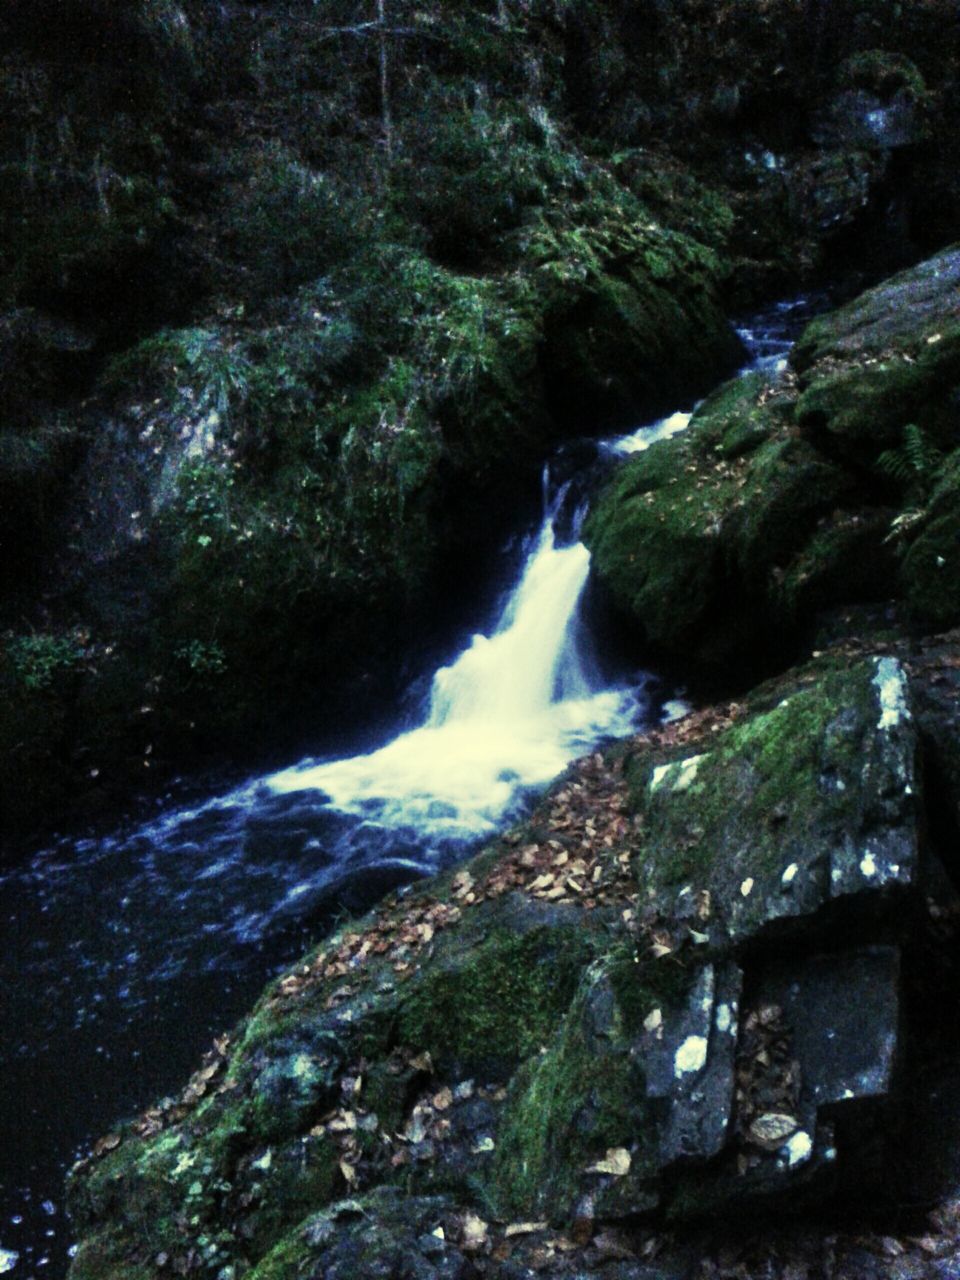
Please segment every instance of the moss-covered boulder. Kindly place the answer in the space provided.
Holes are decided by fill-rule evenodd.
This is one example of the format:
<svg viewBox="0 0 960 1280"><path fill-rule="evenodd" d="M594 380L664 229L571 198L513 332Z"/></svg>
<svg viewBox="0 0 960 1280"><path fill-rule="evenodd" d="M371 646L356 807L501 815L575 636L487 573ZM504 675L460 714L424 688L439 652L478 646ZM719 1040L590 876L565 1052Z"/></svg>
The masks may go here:
<svg viewBox="0 0 960 1280"><path fill-rule="evenodd" d="M914 945L908 925L921 894L922 784L907 673L894 655L848 659L831 655L760 690L750 703L697 717L576 765L527 823L463 867L348 924L271 985L249 1018L217 1043L183 1091L106 1136L71 1174L71 1211L81 1239L72 1277L161 1276L167 1267L218 1276L294 1277L322 1258L393 1248L396 1234L435 1261L449 1248L496 1264L506 1240L576 1223L584 1240L606 1223L647 1215L696 1216L733 1203L782 1196L809 1203L840 1190L865 1191L864 1122L895 1099L902 989L899 948Z"/></svg>
<svg viewBox="0 0 960 1280"><path fill-rule="evenodd" d="M791 354L791 368L782 377L753 372L706 398L684 435L661 442L621 467L597 502L586 529L598 576L650 644L667 655L728 667L785 654L818 608L900 595L921 625L946 625L960 617L950 585L955 568L953 514L954 502L955 399L960 381L954 330L960 256L953 249L903 273L808 327Z"/></svg>
<svg viewBox="0 0 960 1280"><path fill-rule="evenodd" d="M144 769L142 749L151 745L151 769L173 759L272 737L281 722L292 745L314 733L332 704L387 692L398 663L397 638L417 626L426 602L460 588L516 523L508 512L533 504L543 460L565 435L656 412L687 388L707 385L738 362L742 349L719 304L722 259L711 246L659 223L607 168L581 158L581 197L559 207L540 189L508 267L475 277L441 265L408 244L357 240L336 275L304 286L248 318L239 306L188 327L162 329L109 360L72 432L11 424L9 438L52 473L56 458L69 457L73 475L59 500L69 537L56 558L57 628L89 633L88 655L42 754L69 761L56 775L64 798L95 768L98 786L122 791ZM22 793L32 754L9 758L10 791ZM327 195L305 179L304 196L328 208ZM107 704L125 685L128 708ZM561 146L552 134L541 143L548 152ZM275 287L293 280L273 272ZM109 680L100 658L109 649Z"/></svg>
<svg viewBox="0 0 960 1280"><path fill-rule="evenodd" d="M954 248L875 287L850 304L810 325L796 346L791 361L798 374L800 395L796 408L796 422L825 449L854 456L859 461L873 461L882 449L900 444L903 426L916 422L937 445L948 448L956 443L954 393L960 379L960 332L955 312L960 289L960 255Z"/></svg>

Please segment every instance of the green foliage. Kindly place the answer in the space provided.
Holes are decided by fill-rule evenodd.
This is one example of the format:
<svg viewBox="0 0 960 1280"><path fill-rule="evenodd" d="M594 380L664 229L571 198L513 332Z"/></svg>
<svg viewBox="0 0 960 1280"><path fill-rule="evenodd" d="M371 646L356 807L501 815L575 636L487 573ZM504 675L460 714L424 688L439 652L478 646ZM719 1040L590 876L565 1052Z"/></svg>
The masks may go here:
<svg viewBox="0 0 960 1280"><path fill-rule="evenodd" d="M494 104L477 93L471 102L444 93L439 101L429 103L425 117L431 124L411 141L411 152L394 190L401 207L423 225L431 253L442 262L468 268L504 257L507 237L524 223L529 211L547 202L576 199L586 190L584 157L564 143L557 125L543 105L531 106L521 113L514 105Z"/></svg>
<svg viewBox="0 0 960 1280"><path fill-rule="evenodd" d="M413 252L403 256L396 269L396 289L405 314L402 321L406 348L429 382L432 395L476 401L479 388L498 377L498 372L508 360L510 346L522 346L534 340L536 333L531 290L523 280L477 279L450 271Z"/></svg>
<svg viewBox="0 0 960 1280"><path fill-rule="evenodd" d="M908 424L903 428L901 445L895 449L888 449L879 454L876 464L881 472L904 485L923 492L929 491L937 477L944 458L942 451L931 441L923 429L915 424Z"/></svg>
<svg viewBox="0 0 960 1280"><path fill-rule="evenodd" d="M300 284L320 276L354 255L364 237L370 236L377 217L376 207L330 175L312 169L294 152L273 141L248 154L241 153L227 167L223 205L218 212L224 243L230 258L244 267L235 284L240 294L258 300L287 293Z"/></svg>
<svg viewBox="0 0 960 1280"><path fill-rule="evenodd" d="M250 363L240 351L224 344L217 334L207 330L198 328L183 331L181 337L184 361L189 371L193 403L200 410L214 409L225 419L236 400L245 398L251 371Z"/></svg>
<svg viewBox="0 0 960 1280"><path fill-rule="evenodd" d="M163 329L110 361L104 375L106 386L119 391L142 394L145 385L172 398L171 412L182 413L192 409L201 412L215 411L225 419L233 407L246 398L253 368L241 346L222 332L211 328L195 327L181 330Z"/></svg>
<svg viewBox="0 0 960 1280"><path fill-rule="evenodd" d="M34 691L49 689L58 677L77 668L84 658L85 650L82 638L76 633L40 633L22 635L7 633L4 637L4 646L6 657L15 680L26 689Z"/></svg>
<svg viewBox="0 0 960 1280"><path fill-rule="evenodd" d="M177 647L174 655L177 661L187 668L191 674L204 681L223 675L227 669L226 657L222 648L217 642L194 639Z"/></svg>

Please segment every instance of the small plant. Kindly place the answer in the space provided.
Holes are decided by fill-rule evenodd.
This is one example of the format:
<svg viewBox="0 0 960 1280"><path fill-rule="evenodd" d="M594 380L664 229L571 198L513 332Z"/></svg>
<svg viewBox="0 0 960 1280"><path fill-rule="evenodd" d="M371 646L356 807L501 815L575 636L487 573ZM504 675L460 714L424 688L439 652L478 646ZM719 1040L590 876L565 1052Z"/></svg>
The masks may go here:
<svg viewBox="0 0 960 1280"><path fill-rule="evenodd" d="M226 655L218 642L193 639L179 646L174 653L175 659L193 675L205 681L223 675L227 669Z"/></svg>
<svg viewBox="0 0 960 1280"><path fill-rule="evenodd" d="M59 635L48 633L35 633L27 635L15 635L8 633L5 639L6 656L17 682L27 689L37 691L49 688L57 676L74 668L84 656L84 650L79 638L74 634Z"/></svg>
<svg viewBox="0 0 960 1280"><path fill-rule="evenodd" d="M903 428L901 445L896 448L883 451L877 458L876 468L905 488L909 504L892 522L885 543L897 543L909 538L926 517L928 500L935 483L942 470L944 455L917 424L909 424Z"/></svg>
<svg viewBox="0 0 960 1280"><path fill-rule="evenodd" d="M877 466L882 472L900 483L920 489L925 493L929 490L943 462L943 453L917 424L909 424L903 428L901 446L883 451L877 458Z"/></svg>
<svg viewBox="0 0 960 1280"><path fill-rule="evenodd" d="M239 350L226 346L220 334L201 328L184 330L181 337L185 362L195 376L195 402L200 409L215 409L222 419L226 418L233 403L245 399L252 368L246 356Z"/></svg>

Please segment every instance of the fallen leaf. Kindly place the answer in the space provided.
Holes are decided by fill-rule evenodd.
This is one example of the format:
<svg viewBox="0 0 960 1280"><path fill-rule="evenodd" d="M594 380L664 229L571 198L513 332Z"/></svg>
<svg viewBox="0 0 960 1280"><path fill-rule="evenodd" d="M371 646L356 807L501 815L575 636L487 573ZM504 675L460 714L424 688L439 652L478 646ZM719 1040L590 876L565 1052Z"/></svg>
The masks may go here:
<svg viewBox="0 0 960 1280"><path fill-rule="evenodd" d="M327 1127L330 1133L343 1133L355 1131L357 1125L356 1115L351 1111L344 1111L337 1114Z"/></svg>
<svg viewBox="0 0 960 1280"><path fill-rule="evenodd" d="M488 1224L474 1214L468 1213L463 1218L461 1224L461 1236L460 1243L463 1250L474 1251L481 1249L488 1241Z"/></svg>
<svg viewBox="0 0 960 1280"><path fill-rule="evenodd" d="M545 889L553 885L555 878L552 874L546 873L536 878L529 886L530 892L537 892Z"/></svg>
<svg viewBox="0 0 960 1280"><path fill-rule="evenodd" d="M629 1151L624 1148L607 1149L606 1157L588 1168L586 1172L608 1174L619 1177L625 1176L629 1172L631 1165L631 1157Z"/></svg>
<svg viewBox="0 0 960 1280"><path fill-rule="evenodd" d="M749 1128L749 1139L756 1145L768 1151L775 1151L799 1128L799 1121L794 1117L784 1113L768 1112L754 1119Z"/></svg>

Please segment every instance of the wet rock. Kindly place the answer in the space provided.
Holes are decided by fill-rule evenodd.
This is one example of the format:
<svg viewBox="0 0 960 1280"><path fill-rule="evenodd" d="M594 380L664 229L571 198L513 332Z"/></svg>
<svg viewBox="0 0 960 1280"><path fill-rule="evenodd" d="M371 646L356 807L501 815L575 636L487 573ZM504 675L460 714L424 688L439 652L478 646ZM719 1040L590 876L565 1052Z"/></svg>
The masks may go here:
<svg viewBox="0 0 960 1280"><path fill-rule="evenodd" d="M947 920L955 895L929 871L920 813L933 812L918 765L920 724L901 657L882 653L818 660L763 687L727 717L632 744L626 763L595 757L588 768L621 780L609 844L597 836L595 809L576 810L569 778L525 830L415 895L395 897L365 920L347 925L270 988L253 1015L175 1102L121 1129L72 1175L71 1206L82 1241L73 1280L113 1276L160 1253L184 1266L203 1241L219 1240L218 1265L249 1269L258 1280L354 1274L442 1277L511 1277L548 1264L557 1231L584 1253L578 1274L644 1275L645 1256L606 1231L612 1225L688 1220L764 1206L793 1211L837 1200L889 1196L898 1159L897 1125L931 1125L930 1111L911 1102L910 1067L924 1053L916 973ZM933 724L935 703L923 700L923 724ZM945 954L935 971L954 984Z"/></svg>
<svg viewBox="0 0 960 1280"><path fill-rule="evenodd" d="M651 1097L664 1099L667 1105L660 1140L660 1158L664 1170L676 1161L686 1159L709 1161L722 1150L728 1135L734 1100L736 1046L743 975L737 965L727 962L718 970L712 965L704 965L693 984L685 1008L678 1017L669 1018L662 1030L662 1038L650 1048L646 1090Z"/></svg>

